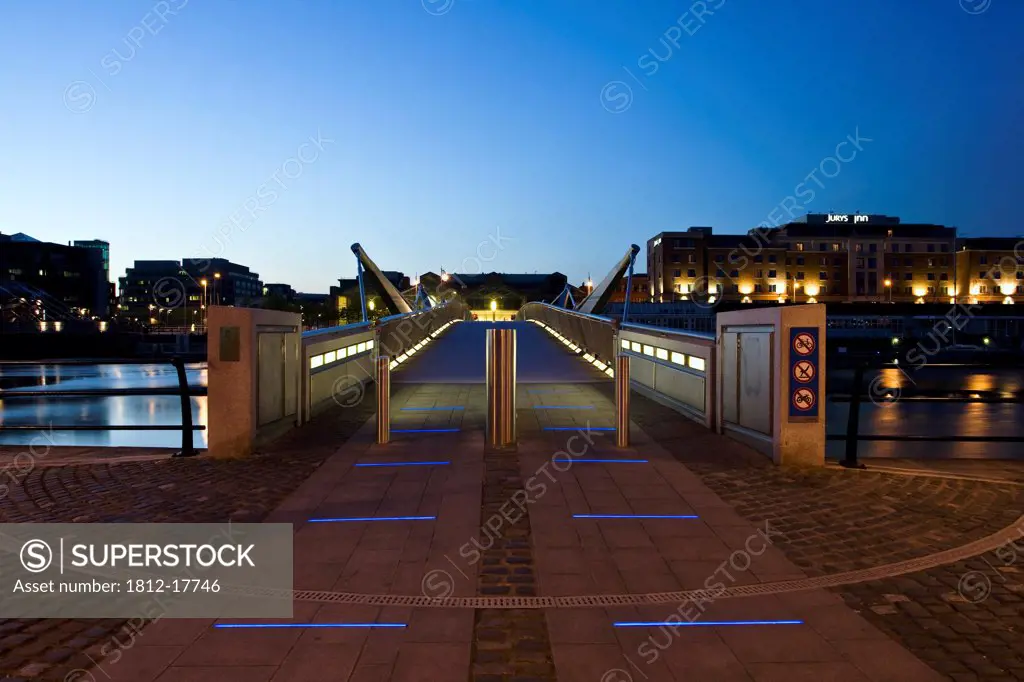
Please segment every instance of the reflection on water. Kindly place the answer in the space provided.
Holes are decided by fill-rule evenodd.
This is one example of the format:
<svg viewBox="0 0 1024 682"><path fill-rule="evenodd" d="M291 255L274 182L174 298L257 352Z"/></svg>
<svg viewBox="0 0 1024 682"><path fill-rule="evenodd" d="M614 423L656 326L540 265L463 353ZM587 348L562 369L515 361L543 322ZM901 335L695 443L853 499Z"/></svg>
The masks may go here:
<svg viewBox="0 0 1024 682"><path fill-rule="evenodd" d="M0 444L19 444L45 447L49 445L76 446L180 447L181 431L63 431L50 428L63 425L181 425L180 399L176 396L89 396L91 397L23 398L8 397L0 401L0 425L42 425L41 431L0 431ZM129 388L176 388L178 384L176 370L169 364L154 363L141 365L0 365L0 387L7 391L28 390L87 390ZM186 365L187 380L191 386L207 386L207 372L205 363ZM191 398L193 424L207 425L207 399L204 395ZM206 447L206 431L194 432L195 447Z"/></svg>
<svg viewBox="0 0 1024 682"><path fill-rule="evenodd" d="M1024 436L1024 402L962 402L916 401L902 399L893 403L864 401L860 407L859 430L861 434L939 436ZM971 398L1018 398L1024 390L1024 374L1018 368L946 368L926 366L920 369L887 368L865 375L865 386L877 381L868 392L879 396L882 389L897 388L902 396L955 394ZM858 454L863 457L1024 458L1024 443L970 443L950 441L929 442L863 441L859 443ZM827 433L846 434L850 403L829 401L827 411ZM842 457L845 446L844 441L830 441L827 446L828 457ZM849 388L838 372L829 378L837 393L847 392Z"/></svg>

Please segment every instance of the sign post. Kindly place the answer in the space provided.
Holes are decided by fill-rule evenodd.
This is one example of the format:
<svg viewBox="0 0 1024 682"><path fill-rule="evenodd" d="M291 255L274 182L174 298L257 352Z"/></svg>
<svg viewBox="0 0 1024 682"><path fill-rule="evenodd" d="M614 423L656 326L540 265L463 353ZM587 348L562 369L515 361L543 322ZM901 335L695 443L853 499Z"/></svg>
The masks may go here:
<svg viewBox="0 0 1024 682"><path fill-rule="evenodd" d="M820 413L819 407L820 397L820 372L819 329L815 327L792 327L790 331L789 350L789 382L790 388L788 416L790 422L799 421L817 421Z"/></svg>

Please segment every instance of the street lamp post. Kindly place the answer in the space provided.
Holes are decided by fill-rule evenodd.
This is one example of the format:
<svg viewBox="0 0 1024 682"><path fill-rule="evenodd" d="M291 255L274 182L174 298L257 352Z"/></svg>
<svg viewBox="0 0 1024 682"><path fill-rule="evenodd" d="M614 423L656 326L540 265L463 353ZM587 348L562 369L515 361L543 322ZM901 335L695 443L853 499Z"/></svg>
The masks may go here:
<svg viewBox="0 0 1024 682"><path fill-rule="evenodd" d="M214 272L214 296L216 305L220 305L220 297L218 283L221 277L220 272Z"/></svg>
<svg viewBox="0 0 1024 682"><path fill-rule="evenodd" d="M208 292L207 288L208 284L208 280L204 278L200 280L200 283L203 288L203 303L202 307L204 311L203 316L203 322L204 328L207 324L208 318L208 306L209 302L208 297Z"/></svg>
<svg viewBox="0 0 1024 682"><path fill-rule="evenodd" d="M888 278L884 280L884 285L888 292L888 301L891 305L892 301L892 280Z"/></svg>

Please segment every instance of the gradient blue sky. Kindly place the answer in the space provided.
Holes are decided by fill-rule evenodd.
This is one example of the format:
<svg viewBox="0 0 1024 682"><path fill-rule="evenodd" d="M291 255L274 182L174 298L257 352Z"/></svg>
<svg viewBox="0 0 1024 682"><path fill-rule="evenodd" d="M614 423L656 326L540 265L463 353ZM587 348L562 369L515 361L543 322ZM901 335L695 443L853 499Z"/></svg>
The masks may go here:
<svg viewBox="0 0 1024 682"><path fill-rule="evenodd" d="M956 226L971 236L1024 234L1020 219L1024 42L1024 3L1017 0L728 0L700 26L690 13L677 47L660 40L691 7L690 1L435 0L290 1L190 0L174 16L156 17L162 3L9 0L0 15L0 159L0 229L54 242L98 237L111 241L112 276L122 275L132 260L220 255L252 267L267 282L286 282L303 291L325 292L337 277L355 274L349 244L359 240L381 267L413 273L444 268L457 271L564 272L576 281L602 275L632 242L640 244L659 231L706 224L724 232L742 232L760 223L853 131L873 140L821 188L805 211L881 213ZM218 242L215 235L262 185L278 190L257 219ZM279 169L316 132L334 140L292 180ZM652 48L664 60L651 76L637 62ZM621 84L601 93L608 81L625 81L634 96L625 112L608 112L626 102ZM500 230L502 249L483 246Z"/></svg>

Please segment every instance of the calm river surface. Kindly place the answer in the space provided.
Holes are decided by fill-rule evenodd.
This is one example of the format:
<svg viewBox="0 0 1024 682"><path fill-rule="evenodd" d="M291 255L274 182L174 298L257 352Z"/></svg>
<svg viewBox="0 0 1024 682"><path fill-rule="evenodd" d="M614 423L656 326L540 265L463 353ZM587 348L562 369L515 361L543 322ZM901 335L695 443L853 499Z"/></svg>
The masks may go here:
<svg viewBox="0 0 1024 682"><path fill-rule="evenodd" d="M0 445L27 445L155 447L181 447L181 431L50 431L50 426L75 425L181 425L181 409L179 396L108 396L45 398L18 398L9 396L0 401L0 423L7 425L44 425L45 431L0 431ZM0 365L0 387L6 391L27 390L86 390L128 388L177 388L176 370L168 363L148 364L94 365ZM207 397L194 395L191 399L193 424L207 425ZM186 373L190 386L206 386L207 374L205 363L186 365ZM195 431L193 440L197 448L206 446L206 431Z"/></svg>

